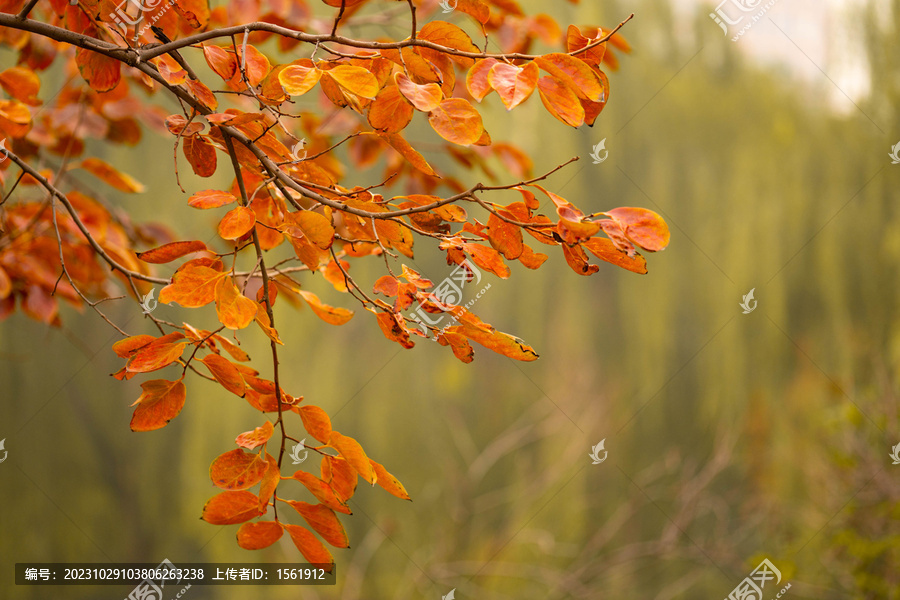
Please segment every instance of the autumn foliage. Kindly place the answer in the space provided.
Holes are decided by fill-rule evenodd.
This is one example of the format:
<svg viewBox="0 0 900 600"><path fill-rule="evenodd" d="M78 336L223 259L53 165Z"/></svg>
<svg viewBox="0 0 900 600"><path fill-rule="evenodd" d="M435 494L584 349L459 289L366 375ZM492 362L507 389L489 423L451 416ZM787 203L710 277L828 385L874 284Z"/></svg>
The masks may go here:
<svg viewBox="0 0 900 600"><path fill-rule="evenodd" d="M600 269L590 256L637 273L647 273L642 251L655 252L669 244L667 224L652 210L625 207L588 215L540 183L566 164L535 178L530 157L510 143L493 141L479 107L493 102L511 111L535 96L551 116L567 126L593 125L610 97L606 70L618 67L615 52L630 49L616 30L570 26L564 30L546 13L528 17L514 0L457 0L453 15L442 14L434 1L324 0L324 4L295 0L115 2L111 0L0 0L0 43L18 54L17 64L0 72L0 118L2 203L0 209L0 319L17 310L50 325L60 324L59 302L90 307L123 337L111 348L123 362L116 379L141 378L130 429L145 432L164 427L181 412L189 397L188 373L211 380L264 415L209 466L210 482L221 490L202 509L202 519L214 525L240 525L236 539L243 549L263 549L287 534L308 562L329 565L335 562L327 546L349 547L338 513L345 514L360 479L407 500L405 487L352 437L334 430L328 414L279 383L278 346L294 341L277 328L275 305L308 306L316 317L338 327L354 317L352 309L327 305L302 280L317 273L361 306L387 338L407 349L430 337L466 363L474 359L472 342L518 361L536 360L536 350L437 294L434 282L401 262L413 258L415 242L436 244L449 264L507 279L512 261L537 270L554 251L578 274L591 275ZM177 201L217 215L218 225L207 240L178 240L164 225L135 223L112 203L121 194L140 194L145 186L101 159L84 156L88 140L133 149L148 135L168 138L199 178L227 173L232 183L223 189L183 189L176 159L171 194L155 202ZM219 325L211 330L165 321L144 310L156 333L131 335L103 313L103 302L138 302L160 285L158 301L215 313ZM354 39L342 34L354 21L377 18L403 23L410 35L404 39ZM308 436L317 441L305 448L321 457L319 470L285 473L285 448ZM271 348L271 360L255 369L239 340L266 335ZM374 281L359 282L349 273L355 261L383 261L384 275ZM479 171L489 183L466 182L433 166L441 153L462 166L467 179ZM415 307L452 317L452 327L424 326L409 315ZM428 151L409 143L405 129L412 124L434 131ZM364 188L354 181L358 171L381 166L382 183ZM42 83L58 71L67 79L57 96ZM515 183L499 183L490 160L503 164Z"/></svg>

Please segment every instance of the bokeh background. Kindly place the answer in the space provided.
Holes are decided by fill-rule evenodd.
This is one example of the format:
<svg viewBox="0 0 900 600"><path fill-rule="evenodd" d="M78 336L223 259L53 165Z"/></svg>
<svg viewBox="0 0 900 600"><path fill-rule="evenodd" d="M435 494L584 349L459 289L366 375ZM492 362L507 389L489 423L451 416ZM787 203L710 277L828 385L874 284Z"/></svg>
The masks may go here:
<svg viewBox="0 0 900 600"><path fill-rule="evenodd" d="M533 155L537 174L578 155L582 159L549 179L548 187L590 212L621 206L645 206L665 216L673 232L669 250L649 257L650 275L640 276L606 265L590 279L577 276L556 252L537 273L517 267L506 282L485 274L492 286L473 309L486 321L525 340L542 354L536 363L517 363L476 346L476 362L465 366L436 344L421 342L409 352L388 341L365 313L339 329L325 324L307 310L281 312L283 382L332 414L335 428L355 438L406 485L413 503L361 485L345 523L353 548L336 551L337 587L192 587L189 600L439 598L454 589L458 599L724 598L765 557L792 583L784 598L900 599L900 469L887 455L900 440L898 287L900 280L900 169L887 155L900 138L900 0L857 2L780 0L736 43L708 17L716 6L706 1L608 0L577 4L522 2L561 22L610 26L635 13L623 32L634 48L611 78L611 101L593 129L572 130L551 118L535 97L511 115L489 99L486 122L494 139L514 142ZM12 585L12 563L34 561L244 562L300 560L288 538L257 554L236 547L233 527L214 527L199 520L201 506L216 492L205 471L236 435L263 422L248 405L205 381L192 381L183 414L161 431L136 435L127 428L139 382L120 383L107 375L121 366L109 348L115 333L91 313L67 312L62 329L49 329L17 315L0 325L0 432L10 456L0 467L0 598L125 598L128 587L23 588ZM147 131L136 151L110 155L102 146L89 149L147 184L146 194L117 199L138 219L165 220L185 239L206 235L215 217L190 212L172 182L172 142ZM413 266L437 282L450 272L438 252L419 243ZM110 313L132 333L151 332L137 305L121 303ZM318 277L306 285L331 303L358 309ZM587 155L603 138L610 158L596 166ZM603 439L609 459L594 466L587 453ZM427 149L436 138L426 125L409 134ZM355 274L372 283L383 266L376 259ZM759 306L748 315L737 305L752 288ZM204 322L161 304L163 318ZM264 360L267 347L245 336L252 357ZM188 176L181 162L185 189L217 186ZM460 173L464 181L482 180L482 172ZM379 35L371 26L350 33ZM782 585L765 587L772 599ZM403 28L382 32L402 38Z"/></svg>

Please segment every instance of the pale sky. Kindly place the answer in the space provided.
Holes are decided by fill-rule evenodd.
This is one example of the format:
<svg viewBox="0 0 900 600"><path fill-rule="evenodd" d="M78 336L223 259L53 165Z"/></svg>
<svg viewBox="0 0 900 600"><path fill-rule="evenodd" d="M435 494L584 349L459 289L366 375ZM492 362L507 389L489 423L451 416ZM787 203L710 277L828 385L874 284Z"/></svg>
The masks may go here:
<svg viewBox="0 0 900 600"><path fill-rule="evenodd" d="M851 29L844 25L858 7L865 4L865 0L776 0L775 5L736 42L730 42L732 35L740 26L733 26L729 30L729 43L733 43L743 52L775 68L787 68L791 77L822 90L836 110L853 110L853 106L846 96L856 101L868 92L869 82L858 42ZM676 11L688 20L699 5L713 12L722 0L673 0ZM716 23L710 18L709 26L717 29ZM760 4L760 10L772 0L766 0Z"/></svg>

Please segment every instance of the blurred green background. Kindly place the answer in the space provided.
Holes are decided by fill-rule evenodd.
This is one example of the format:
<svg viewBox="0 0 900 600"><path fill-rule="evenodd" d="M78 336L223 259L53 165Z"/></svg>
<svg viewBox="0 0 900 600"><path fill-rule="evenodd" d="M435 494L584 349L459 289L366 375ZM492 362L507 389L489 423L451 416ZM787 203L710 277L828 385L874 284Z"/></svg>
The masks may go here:
<svg viewBox="0 0 900 600"><path fill-rule="evenodd" d="M900 470L887 455L900 440L897 370L900 359L900 320L896 311L900 257L900 170L886 155L900 139L900 0L854 5L814 4L832 18L829 31L803 31L804 13L783 0L737 43L723 37L704 4L674 10L662 0L570 4L531 3L531 10L551 13L559 22L611 26L635 12L624 33L635 49L611 77L611 101L593 129L572 130L547 115L536 96L510 116L490 97L485 119L494 140L510 140L532 154L539 174L577 155L582 159L551 178L546 186L590 213L619 206L645 206L665 216L673 233L669 250L648 257L650 275L640 276L606 265L590 279L575 275L557 251L537 273L516 267L506 282L485 274L492 287L472 309L485 320L524 339L542 355L535 363L517 363L476 346L476 362L464 366L445 349L425 341L409 352L386 340L371 317L362 311L344 327L327 326L308 310L281 309L282 379L288 390L329 411L336 429L355 438L407 486L412 504L363 485L351 501L354 516L342 518L353 549L334 550L339 584L334 587L193 587L184 599L438 598L455 588L456 599L723 598L765 557L792 583L785 598L900 599ZM140 381L119 382L108 376L122 365L109 349L115 333L92 314L67 311L60 331L15 316L0 325L0 430L10 457L0 467L0 598L124 598L129 588L25 588L12 585L12 563L34 561L244 562L302 560L288 538L257 554L236 547L234 527L214 527L199 520L201 506L216 492L205 471L236 435L264 422L248 405L213 384L193 378L183 414L161 431L136 435L127 428ZM217 216L190 212L172 182L171 141L148 132L138 150L104 157L149 185L146 194L120 199L136 220L164 219L185 239L206 235ZM436 282L450 273L439 252L420 242L414 266ZM132 334L152 331L136 305L120 303L110 314ZM833 70L848 60L869 90L846 94ZM302 281L332 304L359 309L318 277ZM160 305L161 317L203 325L199 312ZM256 335L243 338L264 376L268 351ZM384 266L376 260L353 265L359 281L373 282ZM609 160L594 166L587 154L604 138ZM745 316L737 304L752 287L759 307ZM587 453L604 439L607 461L593 466ZM189 191L217 185L187 176L182 159L182 180ZM825 39L832 61L819 61L809 48ZM434 133L422 126L410 139L434 144ZM459 172L464 183L478 181L482 174ZM764 588L772 599L783 584Z"/></svg>

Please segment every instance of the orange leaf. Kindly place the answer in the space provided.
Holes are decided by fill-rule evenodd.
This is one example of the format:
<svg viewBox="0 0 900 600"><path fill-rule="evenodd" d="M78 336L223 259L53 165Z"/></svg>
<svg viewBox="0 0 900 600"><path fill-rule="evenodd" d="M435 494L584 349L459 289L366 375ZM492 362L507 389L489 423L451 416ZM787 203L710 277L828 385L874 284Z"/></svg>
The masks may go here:
<svg viewBox="0 0 900 600"><path fill-rule="evenodd" d="M164 368L179 359L187 343L177 341L185 338L179 331L158 338L135 353L129 360L126 366L126 371L134 373L149 372Z"/></svg>
<svg viewBox="0 0 900 600"><path fill-rule="evenodd" d="M207 209L220 207L231 203L236 202L236 197L227 192L216 190L206 190L195 193L188 201L188 205L194 208L201 209Z"/></svg>
<svg viewBox="0 0 900 600"><path fill-rule="evenodd" d="M250 360L249 355L241 348L226 338L219 335L214 335L212 339L222 346L232 357L235 360L242 362L246 362Z"/></svg>
<svg viewBox="0 0 900 600"><path fill-rule="evenodd" d="M253 210L246 206L238 206L230 211L223 217L218 226L218 233L223 239L230 240L237 240L252 230L256 222L256 216Z"/></svg>
<svg viewBox="0 0 900 600"><path fill-rule="evenodd" d="M253 46L248 44L245 59L242 55L240 47L236 57L239 65L242 61L246 66L245 71L249 82L252 87L256 87L268 74L271 70L271 65L267 57ZM238 70L232 79L241 82L240 87L243 88L242 77Z"/></svg>
<svg viewBox="0 0 900 600"><path fill-rule="evenodd" d="M76 63L83 78L94 91L101 92L109 91L117 87L121 79L121 61L87 49L76 48ZM95 34L97 30L91 27L91 28ZM88 36L92 33L85 32Z"/></svg>
<svg viewBox="0 0 900 600"><path fill-rule="evenodd" d="M645 250L651 252L663 250L668 246L670 239L670 232L667 225L660 215L653 211L641 208L621 207L603 213L612 218L624 226L625 235L631 242Z"/></svg>
<svg viewBox="0 0 900 600"><path fill-rule="evenodd" d="M376 315L377 321L385 336L390 340L400 343L404 348L408 349L413 348L415 344L410 338L409 333L401 317L391 312L380 312Z"/></svg>
<svg viewBox="0 0 900 600"><path fill-rule="evenodd" d="M245 522L259 515L258 507L259 501L256 495L248 491L226 491L215 496L205 503L201 519L213 525L231 525Z"/></svg>
<svg viewBox="0 0 900 600"><path fill-rule="evenodd" d="M549 258L546 254L534 252L527 244L523 244L523 253L517 258L526 268L533 269L537 269Z"/></svg>
<svg viewBox="0 0 900 600"><path fill-rule="evenodd" d="M215 148L205 137L198 134L194 134L183 139L183 152L195 174L201 177L210 177L215 173L217 166L217 158Z"/></svg>
<svg viewBox="0 0 900 600"><path fill-rule="evenodd" d="M246 384L239 371L235 365L225 358L216 354L209 354L201 360L207 367L215 378L224 388L240 397L244 396L246 389Z"/></svg>
<svg viewBox="0 0 900 600"><path fill-rule="evenodd" d="M401 93L397 85L390 85L383 88L370 105L367 114L367 120L374 129L389 133L395 133L400 131L408 125L412 118L414 109Z"/></svg>
<svg viewBox="0 0 900 600"><path fill-rule="evenodd" d="M450 6L455 6L455 10L468 14L474 18L484 26L490 19L490 9L488 5L481 0L455 0Z"/></svg>
<svg viewBox="0 0 900 600"><path fill-rule="evenodd" d="M424 112L430 112L439 106L443 98L443 93L439 85L435 83L419 84L412 82L406 74L399 72L395 74L394 79L401 94L418 110Z"/></svg>
<svg viewBox="0 0 900 600"><path fill-rule="evenodd" d="M229 490L245 490L260 482L268 469L268 463L257 454L245 451L241 449L236 449L222 454L212 463L209 473L213 484L222 489Z"/></svg>
<svg viewBox="0 0 900 600"><path fill-rule="evenodd" d="M310 306L315 314L321 319L326 322L333 325L342 325L346 323L353 317L354 313L350 309L332 307L321 302L319 298L313 293L301 290L299 293Z"/></svg>
<svg viewBox="0 0 900 600"><path fill-rule="evenodd" d="M491 68L501 62L494 58L487 58L477 61L469 70L466 77L466 86L468 91L476 101L481 102L485 96L494 91L489 82L488 78Z"/></svg>
<svg viewBox="0 0 900 600"><path fill-rule="evenodd" d="M539 69L533 61L521 67L499 62L490 69L487 78L489 83L498 93L507 110L511 110L529 97L533 92L537 84L539 76Z"/></svg>
<svg viewBox="0 0 900 600"><path fill-rule="evenodd" d="M117 170L111 165L97 158L87 158L79 164L80 168L84 169L114 188L121 191L129 193L137 193L145 191L145 187L130 176Z"/></svg>
<svg viewBox="0 0 900 600"><path fill-rule="evenodd" d="M291 477L304 485L320 502L333 509L346 514L352 514L344 499L337 495L336 491L326 482L305 471L298 471Z"/></svg>
<svg viewBox="0 0 900 600"><path fill-rule="evenodd" d="M175 114L167 117L165 121L166 127L173 135L180 136L190 136L196 133L203 131L204 125L199 122L189 122L183 115Z"/></svg>
<svg viewBox="0 0 900 600"><path fill-rule="evenodd" d="M539 94L546 109L556 118L566 124L575 127L580 126L584 121L585 116L584 109L575 93L570 88L554 77L544 76L538 82Z"/></svg>
<svg viewBox="0 0 900 600"><path fill-rule="evenodd" d="M112 345L113 351L121 358L129 358L139 350L157 339L150 335L137 335L128 337L117 342Z"/></svg>
<svg viewBox="0 0 900 600"><path fill-rule="evenodd" d="M219 320L224 326L230 329L237 330L247 327L255 318L258 305L253 300L242 295L230 278L224 277L217 282L215 291L216 309Z"/></svg>
<svg viewBox="0 0 900 600"><path fill-rule="evenodd" d="M191 253L195 252L208 250L206 244L200 241L180 241L178 242L172 242L144 252L137 253L136 256L145 262L155 264L164 264Z"/></svg>
<svg viewBox="0 0 900 600"><path fill-rule="evenodd" d="M465 323L459 330L463 335L493 351L513 359L527 362L535 360L540 356L533 349L517 338L508 334L497 331L487 324L487 330Z"/></svg>
<svg viewBox="0 0 900 600"><path fill-rule="evenodd" d="M335 230L330 220L322 214L309 210L286 214L284 231L291 237L305 239L310 243L323 250L330 248L334 240Z"/></svg>
<svg viewBox="0 0 900 600"><path fill-rule="evenodd" d="M604 96L604 89L598 77L586 62L573 56L562 53L552 53L537 57L534 62L542 69L565 84L580 98L596 102L600 101Z"/></svg>
<svg viewBox="0 0 900 600"><path fill-rule="evenodd" d="M322 71L314 67L310 67L299 65L290 65L282 69L278 74L278 79L287 94L294 96L298 96L306 93L314 87L321 77Z"/></svg>
<svg viewBox="0 0 900 600"><path fill-rule="evenodd" d="M162 428L178 415L183 408L186 396L186 390L182 381L150 380L140 384L143 392L136 402L131 406L138 405L134 412L130 425L131 431L150 431Z"/></svg>
<svg viewBox="0 0 900 600"><path fill-rule="evenodd" d="M469 36L459 27L447 22L438 20L427 23L418 33L418 39L427 40L446 47L473 53L481 53L480 49L474 44ZM455 62L465 67L469 67L474 63L474 59L450 54L448 57Z"/></svg>
<svg viewBox="0 0 900 600"><path fill-rule="evenodd" d="M569 25L566 37L566 46L569 53L582 49L598 40L602 35L597 38L589 38L583 35L579 28L574 25ZM582 60L589 65L598 66L601 64L606 50L606 43L604 43L582 52L575 53L574 56Z"/></svg>
<svg viewBox="0 0 900 600"><path fill-rule="evenodd" d="M256 322L262 331L273 341L280 345L284 345L280 339L276 330L271 326L271 322L264 306L260 304L257 304L257 311L255 317L254 316Z"/></svg>
<svg viewBox="0 0 900 600"><path fill-rule="evenodd" d="M499 252L491 248L475 243L464 243L464 250L471 256L474 263L478 266L493 273L502 279L507 279L510 275L509 267L504 263Z"/></svg>
<svg viewBox="0 0 900 600"><path fill-rule="evenodd" d="M361 446L355 439L343 435L336 431L332 431L328 445L337 450L340 454L364 480L374 485L376 481L375 471Z"/></svg>
<svg viewBox="0 0 900 600"><path fill-rule="evenodd" d="M584 250L580 245L570 246L563 244L562 249L566 260L570 267L577 273L584 276L589 276L599 271L599 266L589 263L588 258Z"/></svg>
<svg viewBox="0 0 900 600"><path fill-rule="evenodd" d="M400 134L388 133L378 133L379 137L387 143L417 169L427 175L438 178L437 174L420 153L413 148Z"/></svg>
<svg viewBox="0 0 900 600"><path fill-rule="evenodd" d="M612 241L606 238L597 237L582 243L583 247L602 260L636 273L645 274L648 272L645 258L639 254L629 257L627 253L618 249Z"/></svg>
<svg viewBox="0 0 900 600"><path fill-rule="evenodd" d="M210 12L208 0L175 0L174 5L175 10L192 28L197 29L205 27L208 23L210 19Z"/></svg>
<svg viewBox="0 0 900 600"><path fill-rule="evenodd" d="M299 406L299 412L305 429L316 439L324 444L327 444L332 431L332 427L330 419L326 412L318 406L311 405Z"/></svg>
<svg viewBox="0 0 900 600"><path fill-rule="evenodd" d="M235 54L217 46L203 46L204 57L211 69L225 81L231 80L237 71L238 65Z"/></svg>
<svg viewBox="0 0 900 600"><path fill-rule="evenodd" d="M402 483L390 474L381 464L369 459L376 474L378 485L393 495L402 499L411 500L411 499Z"/></svg>
<svg viewBox="0 0 900 600"><path fill-rule="evenodd" d="M489 241L494 249L500 253L507 259L516 259L522 254L524 247L521 229L517 226L507 223L495 215L491 214L488 221L488 229Z"/></svg>
<svg viewBox="0 0 900 600"><path fill-rule="evenodd" d="M283 534L283 530L280 524L273 521L261 521L252 523L244 523L239 529L237 533L237 543L241 548L249 550L257 550L265 548L272 545L281 538Z"/></svg>
<svg viewBox="0 0 900 600"><path fill-rule="evenodd" d="M378 93L379 89L379 85L375 75L363 67L343 64L323 72L342 88L351 93L363 98L374 99Z"/></svg>
<svg viewBox="0 0 900 600"><path fill-rule="evenodd" d="M218 106L218 102L215 96L212 92L206 85L199 81L188 79L186 84L191 93L204 105L211 110L216 110Z"/></svg>
<svg viewBox="0 0 900 600"><path fill-rule="evenodd" d="M264 444L270 439L274 432L274 428L271 422L266 421L264 425L256 428L252 431L243 433L238 436L235 441L237 445L248 450L252 450Z"/></svg>
<svg viewBox="0 0 900 600"><path fill-rule="evenodd" d="M190 264L175 272L173 276L173 283L166 286L160 291L159 302L166 303L175 302L186 308L195 308L205 306L215 299L216 283L226 275L209 267L196 264Z"/></svg>
<svg viewBox="0 0 900 600"><path fill-rule="evenodd" d="M32 106L38 106L42 103L37 97L41 83L40 78L31 70L27 68L19 66L15 66L0 72L0 86L12 97Z"/></svg>
<svg viewBox="0 0 900 600"><path fill-rule="evenodd" d="M461 145L470 145L478 141L484 132L484 128L481 115L468 101L462 98L450 98L441 102L439 106L429 113L429 122L433 128L440 136L449 141Z"/></svg>
<svg viewBox="0 0 900 600"><path fill-rule="evenodd" d="M281 525L289 534L292 540L306 560L318 568L322 568L327 572L331 573L334 566L334 560L331 554L325 546L308 530L304 527L282 523Z"/></svg>
<svg viewBox="0 0 900 600"><path fill-rule="evenodd" d="M348 462L339 456L329 456L322 457L321 471L322 477L334 491L338 498L345 501L352 497L357 486L358 480L358 474Z"/></svg>
<svg viewBox="0 0 900 600"><path fill-rule="evenodd" d="M315 505L298 501L290 501L289 503L325 541L335 547L344 548L349 548L349 540L343 527L332 509L322 504Z"/></svg>
<svg viewBox="0 0 900 600"><path fill-rule="evenodd" d="M267 510L267 506L281 480L280 469L276 459L272 456L266 453L266 461L268 465L268 469L260 483L259 500L259 513L264 514Z"/></svg>

